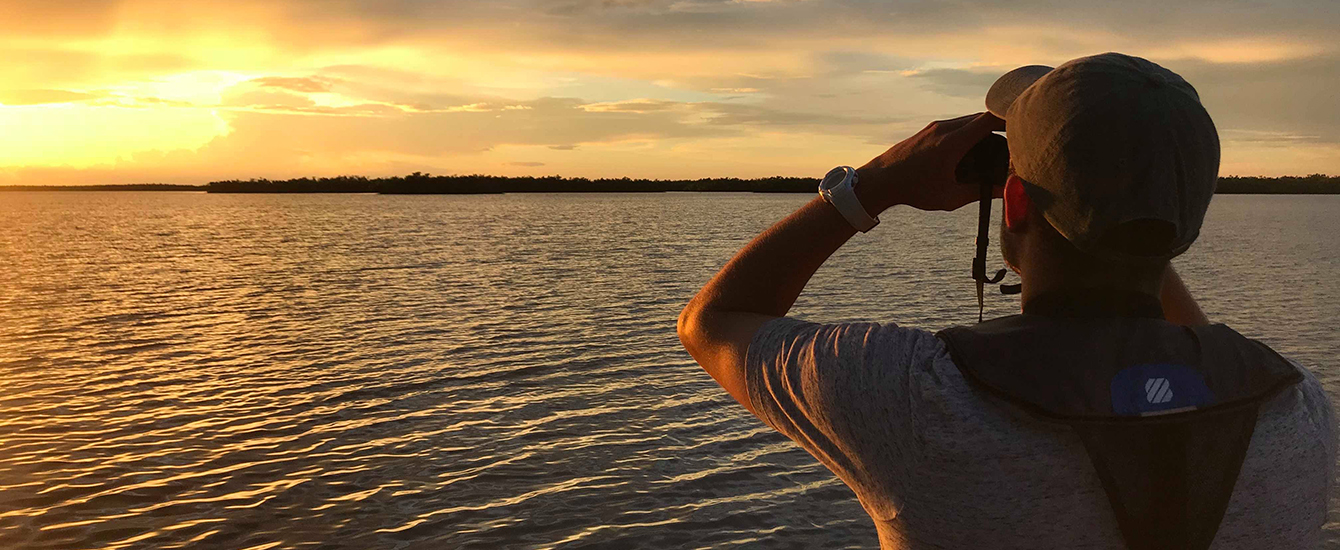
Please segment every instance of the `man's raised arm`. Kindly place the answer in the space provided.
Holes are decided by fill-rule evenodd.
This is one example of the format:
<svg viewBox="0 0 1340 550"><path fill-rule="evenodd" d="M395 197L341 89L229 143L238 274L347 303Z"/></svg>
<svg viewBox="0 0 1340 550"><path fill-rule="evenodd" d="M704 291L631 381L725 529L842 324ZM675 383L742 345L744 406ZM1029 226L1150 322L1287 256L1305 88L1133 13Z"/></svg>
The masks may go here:
<svg viewBox="0 0 1340 550"><path fill-rule="evenodd" d="M786 314L816 270L856 232L836 208L817 197L755 238L716 274L685 307L678 319L677 332L688 353L734 398L753 413L746 387L745 358L753 334L766 322ZM957 184L954 178L955 165L971 147L991 132L1003 129L1004 122L986 112L945 121L937 121L880 155L858 170L857 196L872 217L899 203L925 210L954 210L979 198L976 186Z"/></svg>

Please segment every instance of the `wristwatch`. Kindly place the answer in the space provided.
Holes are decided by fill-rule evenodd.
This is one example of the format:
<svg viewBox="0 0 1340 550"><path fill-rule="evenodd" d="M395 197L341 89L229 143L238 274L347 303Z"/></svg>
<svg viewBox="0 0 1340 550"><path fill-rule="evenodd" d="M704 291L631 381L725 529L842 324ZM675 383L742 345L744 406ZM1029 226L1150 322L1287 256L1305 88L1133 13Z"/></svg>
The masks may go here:
<svg viewBox="0 0 1340 550"><path fill-rule="evenodd" d="M857 174L856 169L850 166L840 166L829 171L819 184L819 194L824 200L833 205L854 228L862 232L867 232L879 223L878 218L870 215L859 200L854 191L854 187L857 183Z"/></svg>

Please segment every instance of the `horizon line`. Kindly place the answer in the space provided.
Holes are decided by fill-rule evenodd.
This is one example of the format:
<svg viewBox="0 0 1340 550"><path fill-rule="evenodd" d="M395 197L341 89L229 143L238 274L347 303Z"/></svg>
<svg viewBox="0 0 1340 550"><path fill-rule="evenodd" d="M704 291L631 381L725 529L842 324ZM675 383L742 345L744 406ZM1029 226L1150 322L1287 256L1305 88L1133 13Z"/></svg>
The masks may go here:
<svg viewBox="0 0 1340 550"><path fill-rule="evenodd" d="M378 176L353 175L319 176L303 176L286 178L253 177L246 179L232 179L216 180L200 184L155 182L97 184L1 184L0 189L24 188L135 187L151 186L205 188L217 183L244 182L284 182L302 180L360 179L373 180L404 179L413 177L432 178L487 178L510 179L545 179L607 181L618 181L623 180L657 182L691 182L709 180L727 180L756 181L781 179L794 180L801 179L820 180L817 176L790 176L778 175L748 178L731 176L715 176L692 178L653 178L628 176L606 177L566 176L559 174L536 176L532 175L518 176L509 176L474 173L468 174L435 175L430 173L414 172L406 175ZM1322 172L1304 175L1264 176L1260 175L1219 175L1217 179L1302 180L1311 179L1335 180L1340 178Z"/></svg>

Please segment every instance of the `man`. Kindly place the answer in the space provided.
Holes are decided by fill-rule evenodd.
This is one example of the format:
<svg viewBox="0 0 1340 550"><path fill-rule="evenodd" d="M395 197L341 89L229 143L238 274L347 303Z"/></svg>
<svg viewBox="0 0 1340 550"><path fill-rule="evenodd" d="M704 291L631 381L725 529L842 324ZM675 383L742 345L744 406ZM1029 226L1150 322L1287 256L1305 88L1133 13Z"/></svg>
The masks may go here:
<svg viewBox="0 0 1340 550"><path fill-rule="evenodd" d="M989 112L936 122L856 170L835 169L821 185L825 192L750 242L692 300L679 317L678 334L689 353L743 406L806 449L851 487L876 524L882 548L1311 548L1320 545L1335 449L1330 404L1310 372L1222 325L1210 325L1168 262L1196 239L1218 177L1218 136L1194 89L1176 74L1143 59L1106 53L1050 67L1027 66L1004 75L986 96ZM948 212L978 199L978 188L954 181L956 164L975 143L1006 129L1012 171L997 193L1005 201L1000 236L1005 263L1021 277L1023 314L933 333L889 324L814 324L784 317L809 279L834 251L893 205Z"/></svg>

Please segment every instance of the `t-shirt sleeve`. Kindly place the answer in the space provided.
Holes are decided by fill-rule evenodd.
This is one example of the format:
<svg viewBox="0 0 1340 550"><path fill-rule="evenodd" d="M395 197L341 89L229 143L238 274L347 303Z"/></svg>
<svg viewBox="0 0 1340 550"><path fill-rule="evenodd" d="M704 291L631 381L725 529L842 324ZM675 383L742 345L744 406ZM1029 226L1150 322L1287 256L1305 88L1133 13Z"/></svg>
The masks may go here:
<svg viewBox="0 0 1340 550"><path fill-rule="evenodd" d="M747 351L746 363L749 398L758 416L767 424L793 440L860 493L862 489L876 489L868 484L886 482L891 466L909 467L918 450L917 377L910 375L914 369L923 369L936 355L945 353L943 344L930 332L877 323L817 324L784 317L768 322L756 332Z"/></svg>

